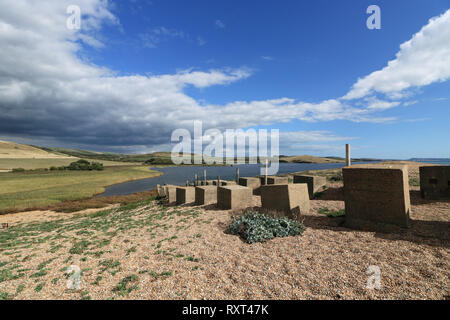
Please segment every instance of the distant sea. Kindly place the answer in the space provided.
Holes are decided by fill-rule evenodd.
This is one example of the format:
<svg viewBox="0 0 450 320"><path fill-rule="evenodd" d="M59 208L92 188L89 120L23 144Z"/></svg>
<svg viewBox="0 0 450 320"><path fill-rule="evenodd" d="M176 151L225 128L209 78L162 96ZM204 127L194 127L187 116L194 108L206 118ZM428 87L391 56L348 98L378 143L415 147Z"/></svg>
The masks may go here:
<svg viewBox="0 0 450 320"><path fill-rule="evenodd" d="M442 165L450 165L450 159L448 158L413 158L409 160L412 161L425 163L428 163Z"/></svg>

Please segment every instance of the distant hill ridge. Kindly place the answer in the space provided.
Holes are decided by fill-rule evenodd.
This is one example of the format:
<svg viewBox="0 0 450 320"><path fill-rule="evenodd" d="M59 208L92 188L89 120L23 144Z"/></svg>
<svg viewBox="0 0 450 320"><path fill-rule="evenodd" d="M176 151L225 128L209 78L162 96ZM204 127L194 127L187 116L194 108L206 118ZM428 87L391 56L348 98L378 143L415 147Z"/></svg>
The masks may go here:
<svg viewBox="0 0 450 320"><path fill-rule="evenodd" d="M21 144L3 141L0 141L0 158L68 158L72 157L99 160L136 163L141 162L145 162L149 164L173 164L171 157L171 152L157 152L145 154L124 154L108 152L100 152L85 150L65 148L45 147ZM346 159L339 157L318 157L309 155L291 156L280 155L279 160L282 163L344 163ZM357 159L352 159L352 161L371 161L377 159L366 159L361 158ZM190 157L195 157L192 153ZM248 158L245 158L246 162L248 162Z"/></svg>

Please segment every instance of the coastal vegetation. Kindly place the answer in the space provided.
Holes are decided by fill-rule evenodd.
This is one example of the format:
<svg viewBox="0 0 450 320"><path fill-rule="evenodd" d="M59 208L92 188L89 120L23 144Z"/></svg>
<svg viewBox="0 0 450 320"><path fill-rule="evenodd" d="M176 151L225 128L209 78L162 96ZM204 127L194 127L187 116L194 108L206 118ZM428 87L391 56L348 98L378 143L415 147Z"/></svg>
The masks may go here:
<svg viewBox="0 0 450 320"><path fill-rule="evenodd" d="M132 166L119 166L105 167L102 171L92 170L63 170L41 171L8 172L0 173L0 179L2 182L0 185L0 212L21 210L55 204L65 201L70 201L92 197L92 196L103 192L105 187L114 184L132 180L156 177L162 173L150 170L145 166Z"/></svg>

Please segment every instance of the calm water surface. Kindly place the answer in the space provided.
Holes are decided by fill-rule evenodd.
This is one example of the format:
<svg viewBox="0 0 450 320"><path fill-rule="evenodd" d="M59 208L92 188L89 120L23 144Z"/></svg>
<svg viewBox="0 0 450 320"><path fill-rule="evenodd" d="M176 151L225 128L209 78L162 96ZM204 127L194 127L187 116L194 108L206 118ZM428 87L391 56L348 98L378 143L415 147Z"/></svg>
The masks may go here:
<svg viewBox="0 0 450 320"><path fill-rule="evenodd" d="M450 159L446 158L415 158L411 160L413 161L425 163L435 164L440 165L450 165Z"/></svg>
<svg viewBox="0 0 450 320"><path fill-rule="evenodd" d="M203 170L206 169L208 180L213 180L220 176L221 180L235 180L236 168L239 168L240 173L240 177L251 177L261 175L260 166L256 164L248 164L244 165L224 166L187 166L179 167L149 168L163 173L163 175L158 177L126 182L110 186L106 188L104 193L98 197L121 195L126 195L138 192L151 190L156 188L157 184L164 185L164 184L185 185L186 180L193 181L195 173L203 180ZM312 164L304 163L280 163L278 174L298 172L301 171L340 168L346 165L342 163Z"/></svg>

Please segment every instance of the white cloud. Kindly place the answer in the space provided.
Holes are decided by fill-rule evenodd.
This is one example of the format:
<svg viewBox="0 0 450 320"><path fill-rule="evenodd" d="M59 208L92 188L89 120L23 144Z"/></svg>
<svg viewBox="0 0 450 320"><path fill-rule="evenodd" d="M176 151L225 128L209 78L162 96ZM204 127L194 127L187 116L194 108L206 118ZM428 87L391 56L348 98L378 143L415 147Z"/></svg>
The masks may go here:
<svg viewBox="0 0 450 320"><path fill-rule="evenodd" d="M168 145L171 132L176 128L192 128L192 120L202 120L206 128L243 128L287 122L297 119L304 121L348 120L358 122L388 122L396 119L391 117L376 116L375 113L397 106L398 102L375 98L370 95L358 100L331 99L314 103L309 103L286 97L261 101L234 101L220 106L198 101L186 94L186 86L205 88L216 85L226 85L247 79L253 72L246 68L223 68L204 71L190 70L170 74L146 76L142 75L118 76L115 71L92 64L81 59L84 43L101 49L102 43L99 31L104 23L120 24L118 20L110 11L107 1L99 0L74 1L80 6L83 13L82 30L75 32L66 28L66 8L74 0L35 1L17 0L8 3L0 0L0 134L7 136L34 137L39 140L50 141L52 137L58 137L59 141L85 146L107 146L140 150ZM332 133L300 131L296 133L283 133L283 138L287 141L340 141L341 137L335 137ZM156 45L165 37L185 37L185 33L162 27L150 31L149 45ZM440 38L434 26L429 32L425 26L422 37ZM414 54L423 54L424 50L407 50L410 61L421 61ZM434 51L446 52L448 43L436 41ZM379 91L378 79L367 92ZM354 89L360 94L362 86L356 84ZM433 74L434 66L426 64L423 68L430 68ZM432 20L431 24L441 26L440 21ZM440 30L448 37L448 30ZM442 49L436 47L441 42ZM431 41L420 40L427 44Z"/></svg>
<svg viewBox="0 0 450 320"><path fill-rule="evenodd" d="M407 101L403 103L403 106L408 106L417 104L419 102L418 100L415 100L411 101Z"/></svg>
<svg viewBox="0 0 450 320"><path fill-rule="evenodd" d="M215 22L216 27L221 28L219 29L223 29L225 28L225 24L220 20L218 18Z"/></svg>
<svg viewBox="0 0 450 320"><path fill-rule="evenodd" d="M430 19L428 24L425 26L408 41L402 44L394 60L388 62L387 66L357 81L349 92L345 95L344 99L355 99L362 98L376 92L395 98L402 98L404 91L412 88L425 86L435 82L445 81L450 78L450 9L440 16Z"/></svg>
<svg viewBox="0 0 450 320"><path fill-rule="evenodd" d="M392 108L397 106L400 105L400 102L392 102L384 101L373 98L369 98L368 100L367 98L368 104L367 109L372 110L384 110Z"/></svg>
<svg viewBox="0 0 450 320"><path fill-rule="evenodd" d="M413 119L405 119L404 122L414 123L415 122L421 122L431 120L431 118L417 118Z"/></svg>
<svg viewBox="0 0 450 320"><path fill-rule="evenodd" d="M202 46L206 44L207 43L206 40L199 36L197 38L197 44L200 46Z"/></svg>
<svg viewBox="0 0 450 320"><path fill-rule="evenodd" d="M175 29L171 29L162 26L156 27L147 32L139 34L144 46L150 48L156 48L162 42L172 38L184 39L188 36L184 32Z"/></svg>

